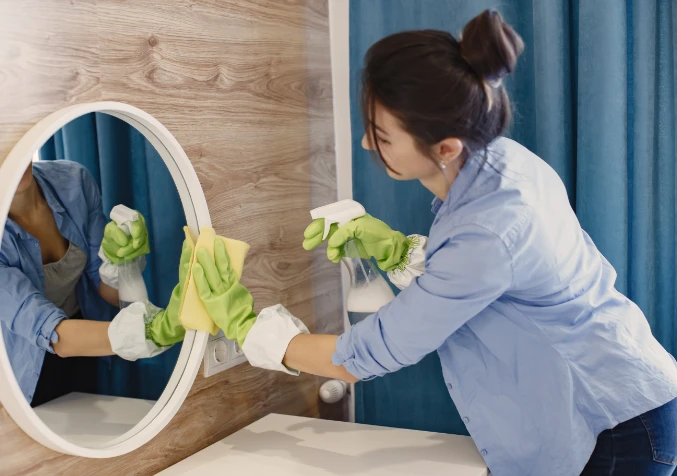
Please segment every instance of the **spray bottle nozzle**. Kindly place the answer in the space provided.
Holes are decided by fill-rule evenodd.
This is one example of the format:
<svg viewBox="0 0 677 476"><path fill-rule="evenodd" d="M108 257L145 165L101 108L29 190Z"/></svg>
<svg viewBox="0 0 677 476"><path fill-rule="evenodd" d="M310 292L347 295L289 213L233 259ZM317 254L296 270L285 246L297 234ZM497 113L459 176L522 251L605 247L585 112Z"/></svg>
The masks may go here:
<svg viewBox="0 0 677 476"><path fill-rule="evenodd" d="M366 215L366 210L361 204L353 200L347 199L332 204L317 208L311 211L311 218L314 219L324 218L324 231L322 239L325 240L329 233L332 224L344 225L355 219Z"/></svg>
<svg viewBox="0 0 677 476"><path fill-rule="evenodd" d="M112 208L110 215L111 220L115 222L127 235L131 235L131 223L139 219L139 214L135 211L124 205L120 204Z"/></svg>

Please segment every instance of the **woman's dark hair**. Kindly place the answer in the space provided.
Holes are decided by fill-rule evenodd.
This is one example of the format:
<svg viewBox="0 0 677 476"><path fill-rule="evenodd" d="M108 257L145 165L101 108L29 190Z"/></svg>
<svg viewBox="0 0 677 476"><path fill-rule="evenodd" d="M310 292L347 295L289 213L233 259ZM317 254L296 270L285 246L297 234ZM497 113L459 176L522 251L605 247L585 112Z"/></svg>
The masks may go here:
<svg viewBox="0 0 677 476"><path fill-rule="evenodd" d="M503 19L497 11L486 10L469 22L463 30L461 39L457 40L448 32L435 30L407 31L388 36L374 44L366 54L363 74L362 113L367 134L383 161L372 121L377 102L398 118L405 130L414 137L420 150L429 154L430 147L446 138L453 137L463 140L465 155L483 149L506 129L510 122L511 114L510 101L500 79L514 70L518 58L524 48L523 40Z"/></svg>

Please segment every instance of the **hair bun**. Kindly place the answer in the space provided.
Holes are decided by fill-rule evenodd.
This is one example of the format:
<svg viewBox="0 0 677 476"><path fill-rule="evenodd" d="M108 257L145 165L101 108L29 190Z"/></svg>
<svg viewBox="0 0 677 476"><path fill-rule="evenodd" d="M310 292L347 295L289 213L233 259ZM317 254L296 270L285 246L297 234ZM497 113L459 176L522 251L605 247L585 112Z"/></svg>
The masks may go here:
<svg viewBox="0 0 677 476"><path fill-rule="evenodd" d="M481 78L489 82L498 82L505 76L514 71L518 57L524 51L524 43L520 36L514 31L512 27L504 22L500 13L490 9L484 11L473 19L464 27L461 38L461 53L464 59Z"/></svg>

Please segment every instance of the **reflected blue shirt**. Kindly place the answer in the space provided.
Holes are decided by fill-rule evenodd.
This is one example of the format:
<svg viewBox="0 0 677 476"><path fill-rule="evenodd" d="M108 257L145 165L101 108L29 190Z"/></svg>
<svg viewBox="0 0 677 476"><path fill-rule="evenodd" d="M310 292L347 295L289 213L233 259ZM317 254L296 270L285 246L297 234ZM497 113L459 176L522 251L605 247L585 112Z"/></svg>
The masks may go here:
<svg viewBox="0 0 677 476"><path fill-rule="evenodd" d="M0 250L0 324L10 362L19 385L28 401L32 400L46 351L54 353L50 342L58 342L55 327L68 316L46 298L41 250L38 240L26 232L15 222L8 218L5 224ZM76 295L83 316L88 319L109 321L113 316L113 309L97 294L100 282L98 271L101 264L98 252L102 240L105 223L100 193L90 173L80 164L67 161L49 161L33 163L33 174L53 214L58 228L62 236L87 253L88 261L84 272L76 286Z"/></svg>
<svg viewBox="0 0 677 476"><path fill-rule="evenodd" d="M444 202L437 200L434 205L436 215L427 244L425 273L377 313L360 322L339 337L332 361L360 379L370 379L418 362L431 351L438 351L447 388L477 447L495 476L567 476L579 474L592 454L598 433L668 402L677 396L677 367L671 355L655 340L642 310L615 289L616 272L583 231L569 203L565 188L555 171L524 147L504 137L491 143L486 154L470 158L462 168Z"/></svg>

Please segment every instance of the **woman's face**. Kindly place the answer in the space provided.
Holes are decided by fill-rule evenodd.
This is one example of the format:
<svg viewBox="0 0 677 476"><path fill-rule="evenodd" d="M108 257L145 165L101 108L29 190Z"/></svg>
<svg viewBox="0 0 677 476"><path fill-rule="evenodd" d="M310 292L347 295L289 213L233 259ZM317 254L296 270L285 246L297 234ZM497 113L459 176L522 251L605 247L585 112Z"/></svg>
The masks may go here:
<svg viewBox="0 0 677 476"><path fill-rule="evenodd" d="M390 177L397 180L425 180L440 173L440 165L428 156L422 153L416 145L414 137L405 131L397 118L384 107L376 103L374 116L371 120L375 128L375 134L383 159L389 167L386 171ZM376 150L376 145L372 143L371 133L366 133L362 140L362 147L367 150Z"/></svg>
<svg viewBox="0 0 677 476"><path fill-rule="evenodd" d="M33 180L32 167L32 162L27 169L22 177L15 193L15 195L20 194L24 192L29 189L31 185Z"/></svg>

